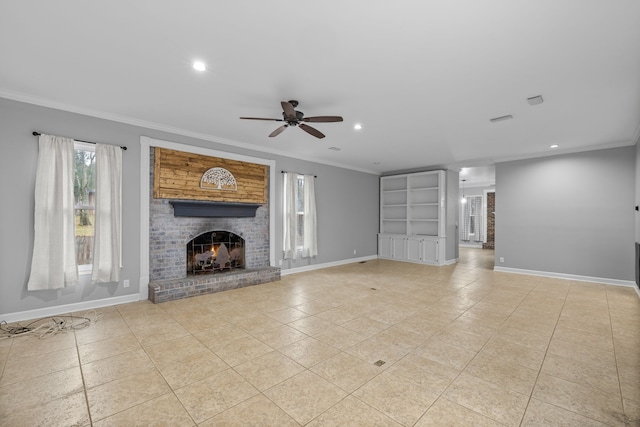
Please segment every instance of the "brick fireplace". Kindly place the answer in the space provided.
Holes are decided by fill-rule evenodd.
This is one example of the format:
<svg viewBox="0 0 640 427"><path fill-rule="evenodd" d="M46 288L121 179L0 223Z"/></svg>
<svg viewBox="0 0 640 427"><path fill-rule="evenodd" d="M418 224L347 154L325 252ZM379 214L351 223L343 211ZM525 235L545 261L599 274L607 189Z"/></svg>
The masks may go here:
<svg viewBox="0 0 640 427"><path fill-rule="evenodd" d="M172 200L153 197L151 191L149 217L149 299L155 303L277 280L280 278L280 268L270 267L269 216L268 202L258 206L253 217L235 217L231 216L217 217L177 216ZM239 238L227 244L232 247L242 240L242 268L216 268L215 274L200 274L188 271L187 255L187 248L190 242L202 235L209 236L216 231L230 234ZM150 185L153 186L153 176L154 170L152 166ZM154 161L154 149L150 151L152 165ZM211 209L215 209L215 204L211 204ZM229 252L235 248L226 248Z"/></svg>

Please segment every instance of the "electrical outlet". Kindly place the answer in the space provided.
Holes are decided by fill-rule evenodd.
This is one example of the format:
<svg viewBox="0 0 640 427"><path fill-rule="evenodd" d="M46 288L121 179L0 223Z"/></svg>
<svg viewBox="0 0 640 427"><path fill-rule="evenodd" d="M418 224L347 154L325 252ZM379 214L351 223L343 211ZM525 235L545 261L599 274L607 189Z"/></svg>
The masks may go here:
<svg viewBox="0 0 640 427"><path fill-rule="evenodd" d="M130 286L130 282L129 279L125 279L124 281L123 279L123 286L124 288L128 288Z"/></svg>
<svg viewBox="0 0 640 427"><path fill-rule="evenodd" d="M354 256L355 255L357 254L357 250L355 248L353 251Z"/></svg>
<svg viewBox="0 0 640 427"><path fill-rule="evenodd" d="M282 266L283 262L283 261L281 258L279 261L279 266Z"/></svg>
<svg viewBox="0 0 640 427"><path fill-rule="evenodd" d="M499 260L500 263L504 263L504 257L500 257Z"/></svg>

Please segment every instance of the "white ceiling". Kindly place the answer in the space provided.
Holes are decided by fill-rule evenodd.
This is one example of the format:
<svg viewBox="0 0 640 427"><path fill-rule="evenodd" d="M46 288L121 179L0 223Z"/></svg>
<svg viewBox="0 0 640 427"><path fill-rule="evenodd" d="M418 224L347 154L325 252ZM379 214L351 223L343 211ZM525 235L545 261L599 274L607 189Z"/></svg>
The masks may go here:
<svg viewBox="0 0 640 427"><path fill-rule="evenodd" d="M635 144L640 134L640 0L522 0L340 1L294 2L290 1L130 0L91 1L81 0L0 1L0 96L256 149L376 173L432 166L460 167L489 165L498 161ZM321 140L293 127L273 139L266 136L281 123L239 120L240 116L281 118L280 100L298 99L305 115L342 115L345 122L312 124L328 136ZM201 74L190 67L196 58L205 62L209 69ZM525 99L542 94L545 103L531 107ZM489 118L511 114L514 120L490 123ZM353 124L362 122L363 130L354 131ZM561 145L554 152L548 148L551 144Z"/></svg>

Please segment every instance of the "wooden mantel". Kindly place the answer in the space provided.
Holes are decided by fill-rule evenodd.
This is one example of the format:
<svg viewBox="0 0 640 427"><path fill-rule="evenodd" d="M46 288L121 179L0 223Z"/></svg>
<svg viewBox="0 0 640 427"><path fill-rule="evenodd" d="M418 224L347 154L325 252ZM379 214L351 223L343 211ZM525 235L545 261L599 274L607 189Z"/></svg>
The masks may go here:
<svg viewBox="0 0 640 427"><path fill-rule="evenodd" d="M156 147L154 153L154 183L153 194L154 198L191 200L217 202L262 204L267 203L268 167L264 165L173 150ZM223 168L233 175L238 187L234 189L224 189L200 186L203 175L212 168Z"/></svg>

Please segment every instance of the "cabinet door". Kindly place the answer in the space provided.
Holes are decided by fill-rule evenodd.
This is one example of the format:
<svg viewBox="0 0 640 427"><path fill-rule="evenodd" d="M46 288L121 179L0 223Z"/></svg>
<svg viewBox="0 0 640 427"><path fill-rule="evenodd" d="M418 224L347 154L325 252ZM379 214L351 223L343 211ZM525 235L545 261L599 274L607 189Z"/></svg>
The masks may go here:
<svg viewBox="0 0 640 427"><path fill-rule="evenodd" d="M438 241L436 240L424 239L423 244L423 252L422 261L429 263L435 263L434 264L438 262Z"/></svg>
<svg viewBox="0 0 640 427"><path fill-rule="evenodd" d="M422 250L423 240L416 238L407 238L407 261L420 262L422 259Z"/></svg>
<svg viewBox="0 0 640 427"><path fill-rule="evenodd" d="M379 236L378 243L378 253L380 257L385 258L392 258L393 249L392 244L392 238L389 236Z"/></svg>
<svg viewBox="0 0 640 427"><path fill-rule="evenodd" d="M402 237L393 237L392 240L393 250L392 255L394 259L399 259L403 260L406 259L406 238Z"/></svg>

